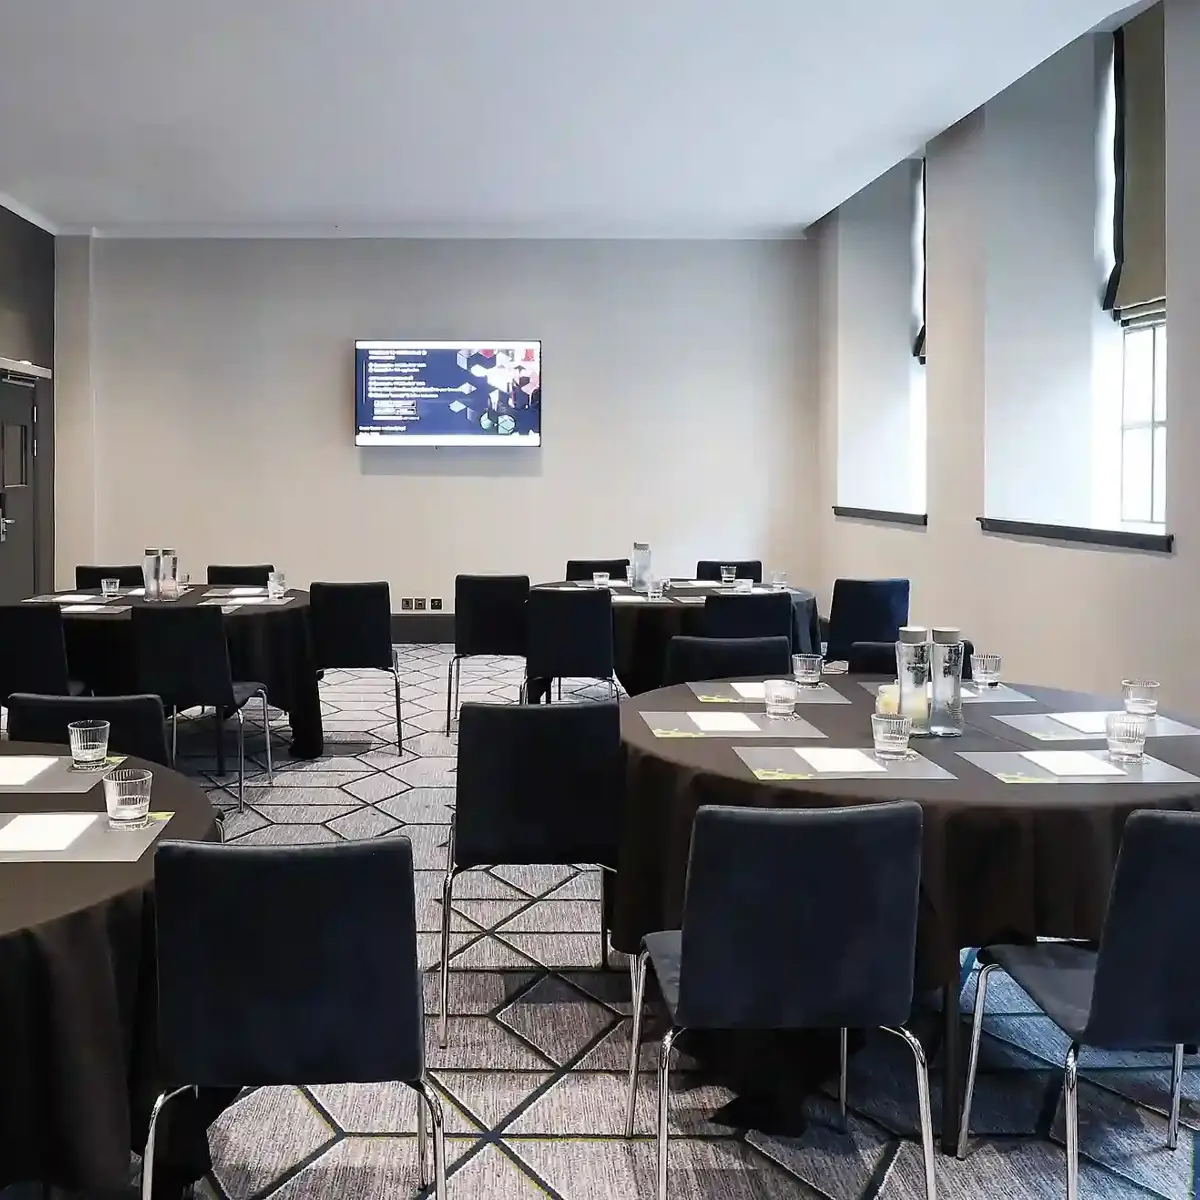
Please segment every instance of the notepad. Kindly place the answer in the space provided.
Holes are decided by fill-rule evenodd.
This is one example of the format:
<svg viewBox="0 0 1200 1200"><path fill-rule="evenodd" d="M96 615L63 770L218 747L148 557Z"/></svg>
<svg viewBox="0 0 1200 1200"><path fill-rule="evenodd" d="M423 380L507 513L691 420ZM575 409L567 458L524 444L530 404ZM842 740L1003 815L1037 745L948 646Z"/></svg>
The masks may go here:
<svg viewBox="0 0 1200 1200"><path fill-rule="evenodd" d="M1102 735L1106 733L1106 723L1109 712L1070 712L1047 714L1054 721L1084 733Z"/></svg>
<svg viewBox="0 0 1200 1200"><path fill-rule="evenodd" d="M1106 760L1098 758L1085 751L1022 751L1022 757L1057 776L1120 776L1126 773Z"/></svg>
<svg viewBox="0 0 1200 1200"><path fill-rule="evenodd" d="M735 682L730 685L742 699L752 700L765 700L765 684L761 682Z"/></svg>
<svg viewBox="0 0 1200 1200"><path fill-rule="evenodd" d="M95 602L95 597L84 594L69 594L65 595L57 595L53 597L55 603L62 604L73 604L80 603Z"/></svg>
<svg viewBox="0 0 1200 1200"><path fill-rule="evenodd" d="M686 715L700 731L712 733L722 732L759 732L758 727L746 714L734 712L691 712Z"/></svg>
<svg viewBox="0 0 1200 1200"><path fill-rule="evenodd" d="M829 748L819 747L815 748L796 749L796 753L819 773L865 774L870 773L884 773L886 768L862 751L857 749Z"/></svg>
<svg viewBox="0 0 1200 1200"><path fill-rule="evenodd" d="M265 595L266 589L262 587L242 586L244 587L232 587L229 591L229 595L238 597L255 596Z"/></svg>
<svg viewBox="0 0 1200 1200"><path fill-rule="evenodd" d="M66 614L76 614L99 613L111 611L102 604L96 604L81 603L64 605L62 611Z"/></svg>
<svg viewBox="0 0 1200 1200"><path fill-rule="evenodd" d="M230 595L238 597L237 603L240 605L248 605L263 604L267 603L268 597L260 595L254 595L248 596L236 589Z"/></svg>
<svg viewBox="0 0 1200 1200"><path fill-rule="evenodd" d="M612 595L612 599L613 603L643 603L647 601L647 597L645 595L629 593L630 594L616 594Z"/></svg>
<svg viewBox="0 0 1200 1200"><path fill-rule="evenodd" d="M17 787L26 785L54 764L56 760L52 757L15 755L17 756L0 756L0 786Z"/></svg>
<svg viewBox="0 0 1200 1200"><path fill-rule="evenodd" d="M15 817L6 825L0 828L0 852L53 852L65 850L84 833L99 816L94 813L58 813L54 814L22 814Z"/></svg>

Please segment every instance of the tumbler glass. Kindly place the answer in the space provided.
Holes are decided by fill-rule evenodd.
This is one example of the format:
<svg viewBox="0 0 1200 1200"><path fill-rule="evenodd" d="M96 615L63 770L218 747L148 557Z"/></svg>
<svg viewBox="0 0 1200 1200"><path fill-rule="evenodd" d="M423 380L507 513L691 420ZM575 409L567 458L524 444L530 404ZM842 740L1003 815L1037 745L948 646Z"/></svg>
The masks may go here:
<svg viewBox="0 0 1200 1200"><path fill-rule="evenodd" d="M1146 715L1125 712L1109 714L1106 719L1106 736L1110 760L1121 762L1140 762L1143 758L1148 726L1148 719Z"/></svg>
<svg viewBox="0 0 1200 1200"><path fill-rule="evenodd" d="M97 770L103 767L107 758L110 724L107 720L80 720L68 724L68 735L73 767L78 770Z"/></svg>
<svg viewBox="0 0 1200 1200"><path fill-rule="evenodd" d="M804 687L815 687L820 684L823 662L821 656L812 654L796 654L792 656L793 673L797 684Z"/></svg>
<svg viewBox="0 0 1200 1200"><path fill-rule="evenodd" d="M1125 712L1151 717L1157 713L1159 685L1158 681L1142 680L1126 680L1122 683Z"/></svg>
<svg viewBox="0 0 1200 1200"><path fill-rule="evenodd" d="M119 580L115 578L103 578L101 581L101 595L105 601L113 599L119 594L120 584Z"/></svg>
<svg viewBox="0 0 1200 1200"><path fill-rule="evenodd" d="M136 768L121 768L112 772L104 778L105 801L111 827L140 827L148 815L151 795L152 774L149 770Z"/></svg>
<svg viewBox="0 0 1200 1200"><path fill-rule="evenodd" d="M1001 680L1002 657L997 654L972 654L971 659L972 677L974 682L981 686L990 687L997 687Z"/></svg>
<svg viewBox="0 0 1200 1200"><path fill-rule="evenodd" d="M894 759L906 757L909 751L909 740L912 729L912 722L910 717L897 714L874 713L871 718L874 749L876 756L883 759Z"/></svg>
<svg viewBox="0 0 1200 1200"><path fill-rule="evenodd" d="M735 566L722 565L720 568L720 577L722 585L729 586L735 582L737 574Z"/></svg>
<svg viewBox="0 0 1200 1200"><path fill-rule="evenodd" d="M268 576L268 582L267 587L268 593L268 597L274 599L282 599L286 594L287 589L284 573L280 571L271 571Z"/></svg>
<svg viewBox="0 0 1200 1200"><path fill-rule="evenodd" d="M794 715L796 700L796 683L791 680L769 680L764 683L765 710L768 717L779 718L788 718Z"/></svg>

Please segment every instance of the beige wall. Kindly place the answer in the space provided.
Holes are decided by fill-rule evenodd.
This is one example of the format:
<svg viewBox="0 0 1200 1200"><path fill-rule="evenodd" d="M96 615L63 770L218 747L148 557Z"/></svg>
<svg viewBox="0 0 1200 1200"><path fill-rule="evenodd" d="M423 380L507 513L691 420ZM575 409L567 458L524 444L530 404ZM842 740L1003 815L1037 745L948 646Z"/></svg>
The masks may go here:
<svg viewBox="0 0 1200 1200"><path fill-rule="evenodd" d="M688 573L699 556L752 556L809 578L813 570L815 281L814 248L806 243L470 241L140 241L65 239L60 249L58 575L66 583L77 560L138 560L144 544L171 543L195 572L211 561L273 561L300 584L316 578L388 578L397 608L403 594L451 598L457 571L520 571L539 579L559 577L566 557L624 555L635 539L649 539L663 567ZM539 450L356 449L353 444L353 340L384 337L522 337L543 339L544 447Z"/></svg>

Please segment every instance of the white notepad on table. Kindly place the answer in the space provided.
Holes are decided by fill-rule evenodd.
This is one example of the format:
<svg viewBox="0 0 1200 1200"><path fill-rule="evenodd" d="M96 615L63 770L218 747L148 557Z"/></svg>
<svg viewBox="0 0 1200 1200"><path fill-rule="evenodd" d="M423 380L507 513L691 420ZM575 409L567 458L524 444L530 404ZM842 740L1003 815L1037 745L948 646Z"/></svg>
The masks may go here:
<svg viewBox="0 0 1200 1200"><path fill-rule="evenodd" d="M813 767L819 773L841 773L850 774L883 773L886 769L869 755L858 749L817 747L796 750L797 754Z"/></svg>
<svg viewBox="0 0 1200 1200"><path fill-rule="evenodd" d="M266 588L255 586L243 586L241 587L232 587L229 591L229 595L238 597L261 596L266 594Z"/></svg>
<svg viewBox="0 0 1200 1200"><path fill-rule="evenodd" d="M1082 712L1054 713L1048 714L1052 720L1084 733L1102 735L1106 733L1106 724L1109 712Z"/></svg>
<svg viewBox="0 0 1200 1200"><path fill-rule="evenodd" d="M1121 776L1126 773L1110 762L1096 757L1085 751L1022 751L1022 757L1057 776Z"/></svg>
<svg viewBox="0 0 1200 1200"><path fill-rule="evenodd" d="M19 755L10 756L0 756L0 786L19 787L28 784L55 763L54 757Z"/></svg>
<svg viewBox="0 0 1200 1200"><path fill-rule="evenodd" d="M758 727L746 714L735 712L692 712L687 714L692 723L703 732L720 733L759 732Z"/></svg>
<svg viewBox="0 0 1200 1200"><path fill-rule="evenodd" d="M55 595L54 602L62 605L95 602L97 597L84 594L67 594L65 595Z"/></svg>
<svg viewBox="0 0 1200 1200"><path fill-rule="evenodd" d="M15 817L6 825L0 828L0 852L53 852L65 850L84 833L99 816L94 813L58 813L54 814L22 814Z"/></svg>
<svg viewBox="0 0 1200 1200"><path fill-rule="evenodd" d="M81 603L77 604L68 604L63 606L62 611L67 614L76 614L99 613L110 611L104 604L86 603Z"/></svg>
<svg viewBox="0 0 1200 1200"><path fill-rule="evenodd" d="M741 698L748 700L765 700L765 684L761 682L735 682L730 685Z"/></svg>

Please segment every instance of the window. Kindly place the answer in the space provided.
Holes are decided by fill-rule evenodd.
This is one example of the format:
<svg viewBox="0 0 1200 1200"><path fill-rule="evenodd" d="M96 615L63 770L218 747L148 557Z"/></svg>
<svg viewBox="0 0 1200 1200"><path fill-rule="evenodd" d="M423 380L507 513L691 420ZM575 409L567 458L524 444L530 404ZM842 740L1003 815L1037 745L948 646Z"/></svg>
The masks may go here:
<svg viewBox="0 0 1200 1200"><path fill-rule="evenodd" d="M1126 326L1123 336L1122 404L1121 409L1121 522L1165 525L1166 416L1166 322Z"/></svg>

